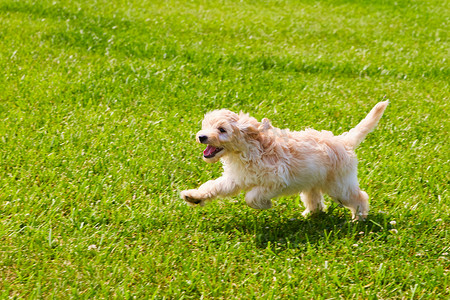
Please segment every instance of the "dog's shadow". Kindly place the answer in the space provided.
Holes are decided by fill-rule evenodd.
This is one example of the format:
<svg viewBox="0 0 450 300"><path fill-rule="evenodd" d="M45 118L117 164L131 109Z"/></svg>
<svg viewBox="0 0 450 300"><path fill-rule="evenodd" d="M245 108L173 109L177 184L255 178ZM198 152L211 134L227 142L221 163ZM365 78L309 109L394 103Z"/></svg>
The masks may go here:
<svg viewBox="0 0 450 300"><path fill-rule="evenodd" d="M343 238L358 240L364 236L375 235L379 237L379 233L386 231L392 227L389 223L389 215L382 213L370 213L366 221L352 221L349 214L343 209L336 209L336 206L331 206L326 213L318 213L308 217L304 218L300 215L296 217L289 216L285 216L277 210L270 210L261 212L249 211L247 210L224 220L222 219L220 224L216 224L208 229L216 231L221 231L233 235L252 235L257 247L264 248L270 247L278 249L295 248L300 248L321 243L332 243Z"/></svg>

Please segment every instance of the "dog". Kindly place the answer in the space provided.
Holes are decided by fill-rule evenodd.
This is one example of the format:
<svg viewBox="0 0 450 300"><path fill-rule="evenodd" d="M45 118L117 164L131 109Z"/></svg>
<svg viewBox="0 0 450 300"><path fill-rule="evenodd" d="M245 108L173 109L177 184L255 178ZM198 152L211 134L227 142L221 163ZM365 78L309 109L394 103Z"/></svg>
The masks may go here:
<svg viewBox="0 0 450 300"><path fill-rule="evenodd" d="M264 118L261 122L245 113L237 114L225 109L217 110L207 113L202 122L202 128L196 135L196 142L207 145L203 153L203 160L208 163L214 163L220 160L223 165L223 173L221 177L206 182L197 189L183 190L180 195L190 205L203 205L208 201L217 197L235 196L241 191L246 191L245 200L247 205L255 209L268 209L272 207L271 199L279 196L300 193L301 199L305 206L304 216L324 210L323 193L327 194L337 203L349 209L354 220L363 220L367 217L369 210L368 194L360 189L357 174L357 158L354 150L377 125L389 102L385 101L377 103L366 117L354 128L340 136L335 136L329 131L318 131L311 129L296 131L275 128L268 119Z"/></svg>

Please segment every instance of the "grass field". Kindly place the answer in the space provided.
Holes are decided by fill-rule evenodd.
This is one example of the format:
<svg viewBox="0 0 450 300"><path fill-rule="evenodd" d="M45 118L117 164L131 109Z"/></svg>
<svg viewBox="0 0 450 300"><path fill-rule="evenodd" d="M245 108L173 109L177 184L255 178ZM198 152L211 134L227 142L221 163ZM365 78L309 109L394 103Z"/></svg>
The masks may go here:
<svg viewBox="0 0 450 300"><path fill-rule="evenodd" d="M448 299L450 295L449 111L450 95L450 6L448 1L429 0L243 1L126 1L122 0L74 1L22 1L0 0L0 298L71 298L94 299L116 298L199 299ZM179 192L221 175L221 164L207 165L201 159L203 148L194 139L204 113L217 107L248 112L259 119L267 116L275 126L299 130L309 127L341 133L355 126L379 100L391 101L378 127L358 148L360 185L371 197L371 214L366 222L351 222L350 212L328 201L328 212L305 219L300 215L304 208L298 196L278 198L273 209L259 212L246 206L242 196L219 200L201 208L190 208L179 199Z"/></svg>

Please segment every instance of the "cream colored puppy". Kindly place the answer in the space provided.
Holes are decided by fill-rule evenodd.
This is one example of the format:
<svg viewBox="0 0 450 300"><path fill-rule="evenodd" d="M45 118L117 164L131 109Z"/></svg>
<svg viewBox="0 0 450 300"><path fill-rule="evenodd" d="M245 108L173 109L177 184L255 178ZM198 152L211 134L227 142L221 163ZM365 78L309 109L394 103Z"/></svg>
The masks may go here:
<svg viewBox="0 0 450 300"><path fill-rule="evenodd" d="M222 162L224 171L221 177L206 182L197 189L181 191L181 197L191 205L197 204L204 205L205 201L220 197L237 195L241 190L246 191L245 200L250 207L257 209L269 209L272 205L271 198L301 192L301 198L306 208L303 215L324 210L323 193L327 193L335 201L350 209L354 219L364 219L369 212L368 194L360 189L357 177L357 159L354 150L375 127L386 109L388 101L378 103L356 127L338 137L327 131L318 131L311 129L296 132L274 128L268 119L264 119L260 122L244 113L237 114L224 109L210 112L206 114L202 123L202 129L196 135L197 142L208 145L203 153L203 158L207 163Z"/></svg>

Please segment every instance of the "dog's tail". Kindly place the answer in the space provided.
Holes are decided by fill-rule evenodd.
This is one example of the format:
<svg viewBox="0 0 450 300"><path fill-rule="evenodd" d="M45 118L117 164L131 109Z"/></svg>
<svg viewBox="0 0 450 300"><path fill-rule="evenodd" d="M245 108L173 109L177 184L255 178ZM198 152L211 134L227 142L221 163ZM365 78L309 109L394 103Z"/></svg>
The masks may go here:
<svg viewBox="0 0 450 300"><path fill-rule="evenodd" d="M369 133L375 128L382 116L386 108L390 101L384 101L376 104L365 118L354 128L347 132L342 135L346 142L353 147L353 149L357 148L360 143L364 140L368 133Z"/></svg>

